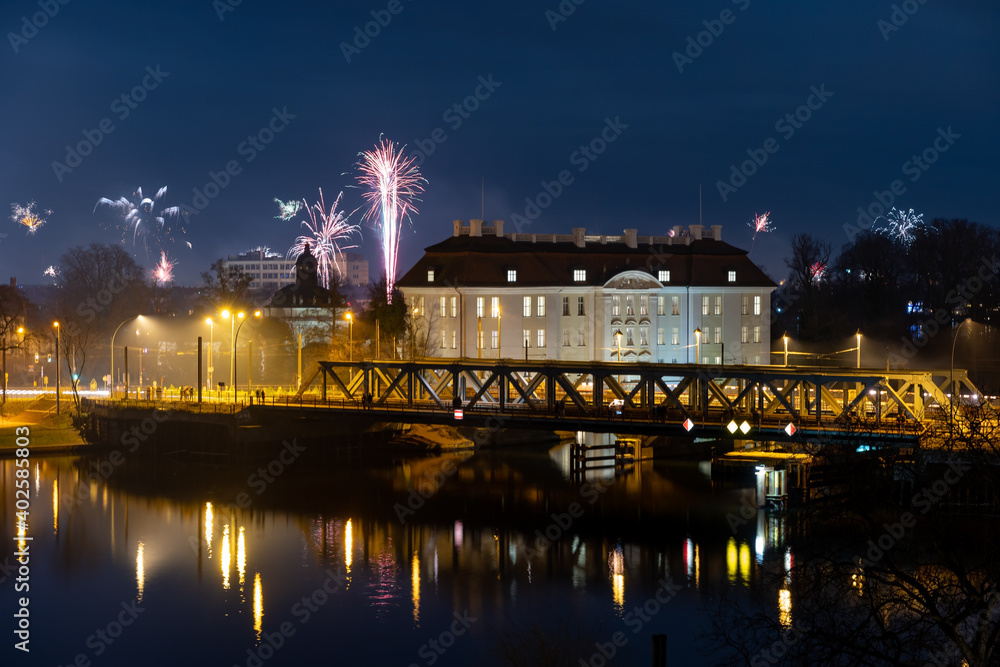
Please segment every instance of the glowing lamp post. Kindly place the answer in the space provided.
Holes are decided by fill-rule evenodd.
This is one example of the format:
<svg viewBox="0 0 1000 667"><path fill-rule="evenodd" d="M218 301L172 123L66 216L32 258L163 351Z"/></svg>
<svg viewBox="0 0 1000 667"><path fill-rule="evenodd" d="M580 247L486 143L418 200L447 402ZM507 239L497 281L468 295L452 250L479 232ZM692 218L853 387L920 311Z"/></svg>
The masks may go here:
<svg viewBox="0 0 1000 667"><path fill-rule="evenodd" d="M700 364L700 340L702 332L700 328L696 328L694 332L696 339L696 361L695 359L696 364Z"/></svg>
<svg viewBox="0 0 1000 667"><path fill-rule="evenodd" d="M247 320L244 320L245 315L242 311L237 314L238 318L242 320L239 327L235 328L235 333L233 337L233 355L232 374L234 397L234 401L237 395L236 378L236 343L237 343L240 330ZM253 317L258 318L261 316L261 311L258 310L253 313ZM249 382L249 374L248 376L248 384Z"/></svg>
<svg viewBox="0 0 1000 667"><path fill-rule="evenodd" d="M210 389L212 386L212 376L214 368L212 361L212 350L214 343L214 321L210 317L205 319L210 328L210 343L208 351L207 376L207 381Z"/></svg>
<svg viewBox="0 0 1000 667"><path fill-rule="evenodd" d="M60 336L60 326L58 320L52 324L55 329L57 338L56 345L56 410L58 416L60 413L60 373L59 358Z"/></svg>
<svg viewBox="0 0 1000 667"><path fill-rule="evenodd" d="M859 329L856 334L857 344L857 368L860 369L860 363L861 341L861 335Z"/></svg>
<svg viewBox="0 0 1000 667"><path fill-rule="evenodd" d="M788 363L788 341L789 339L786 332L782 338L784 346L784 366L787 367Z"/></svg>
<svg viewBox="0 0 1000 667"><path fill-rule="evenodd" d="M348 312L345 317L349 323L349 361L353 363L353 317L352 313Z"/></svg>

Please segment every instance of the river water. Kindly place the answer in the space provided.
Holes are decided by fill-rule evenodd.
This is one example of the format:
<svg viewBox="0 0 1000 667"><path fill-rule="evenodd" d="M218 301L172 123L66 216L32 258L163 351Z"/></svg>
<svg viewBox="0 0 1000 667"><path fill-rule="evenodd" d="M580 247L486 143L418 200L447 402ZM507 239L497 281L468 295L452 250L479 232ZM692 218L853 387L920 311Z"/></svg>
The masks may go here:
<svg viewBox="0 0 1000 667"><path fill-rule="evenodd" d="M31 504L27 533L30 572L17 593L17 573L10 571L19 542L15 521L15 461L1 460L3 531L3 664L100 665L456 665L606 664L649 665L653 634L667 634L669 665L705 664L695 639L710 617L712 601L724 592L759 601L784 623L791 624L792 594L763 580L763 568L792 564L782 517L740 509L750 494L749 484L722 486L709 480L707 462L643 462L616 476L608 470L571 475L568 447L403 458L385 455L334 459L314 448L289 444L258 460L224 464L210 457L172 456L155 460L36 456L30 459ZM17 597L29 597L30 655L13 649Z"/></svg>

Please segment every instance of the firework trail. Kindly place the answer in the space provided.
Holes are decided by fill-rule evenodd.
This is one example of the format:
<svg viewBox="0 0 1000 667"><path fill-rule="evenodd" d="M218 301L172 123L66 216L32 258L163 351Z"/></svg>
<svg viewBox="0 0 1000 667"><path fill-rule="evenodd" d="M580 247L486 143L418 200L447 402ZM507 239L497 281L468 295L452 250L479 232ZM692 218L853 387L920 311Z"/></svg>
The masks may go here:
<svg viewBox="0 0 1000 667"><path fill-rule="evenodd" d="M180 207L175 206L161 209L157 215L156 209L160 201L166 193L167 186L160 188L152 199L143 196L141 187L136 190L131 200L124 196L116 200L101 198L95 206L94 212L103 204L115 209L123 222L123 242L128 231L132 231L134 247L140 234L143 234L143 245L148 253L151 240L159 250L165 240L174 241L171 232L166 225L166 218L177 218L180 214Z"/></svg>
<svg viewBox="0 0 1000 667"><path fill-rule="evenodd" d="M915 231L924 225L923 214L916 214L912 208L905 212L893 208L884 216L880 216L888 223L887 227L879 228L876 232L886 236L908 248L915 239Z"/></svg>
<svg viewBox="0 0 1000 667"><path fill-rule="evenodd" d="M161 257L160 261L155 267L152 272L153 279L160 285L164 285L173 281L173 272L176 262L168 260L165 251L161 251Z"/></svg>
<svg viewBox="0 0 1000 667"><path fill-rule="evenodd" d="M402 219L417 211L412 202L424 189L422 185L424 181L415 162L415 157L404 157L402 147L397 151L390 140L385 139L373 150L363 152L358 167L360 171L358 182L367 189L364 196L370 206L362 219L370 220L380 233L384 258L387 287L387 300L391 304L396 275L401 225Z"/></svg>
<svg viewBox="0 0 1000 667"><path fill-rule="evenodd" d="M760 215L755 214L753 221L747 224L754 230L750 252L748 254L752 253L755 242L758 234L774 231L774 229L769 218L770 212L765 212L764 214Z"/></svg>
<svg viewBox="0 0 1000 667"><path fill-rule="evenodd" d="M322 190L319 188L319 201L311 207L303 199L304 208L309 217L309 221L302 221L301 225L309 229L309 235L300 235L288 252L288 258L298 258L308 247L317 259L317 269L321 285L328 290L333 269L340 270L336 260L342 249L340 242L348 239L355 233L360 231L358 226L349 224L347 214L341 210L337 210L342 198L341 192L327 211ZM353 246L343 246L344 249L357 247Z"/></svg>
<svg viewBox="0 0 1000 667"><path fill-rule="evenodd" d="M59 268L51 265L46 269L44 270L43 275L49 277L56 278L60 273Z"/></svg>
<svg viewBox="0 0 1000 667"><path fill-rule="evenodd" d="M812 281L818 284L824 279L827 269L827 264L820 262L815 262L810 267L810 275Z"/></svg>
<svg viewBox="0 0 1000 667"><path fill-rule="evenodd" d="M285 202L279 199L275 198L274 201L279 206L280 213L275 217L284 221L291 220L301 209L303 205L301 201L296 200Z"/></svg>
<svg viewBox="0 0 1000 667"><path fill-rule="evenodd" d="M29 235L33 235L40 227L46 223L46 217L52 214L51 210L35 211L35 201L31 201L25 206L15 203L11 203L11 220L16 223L25 226Z"/></svg>

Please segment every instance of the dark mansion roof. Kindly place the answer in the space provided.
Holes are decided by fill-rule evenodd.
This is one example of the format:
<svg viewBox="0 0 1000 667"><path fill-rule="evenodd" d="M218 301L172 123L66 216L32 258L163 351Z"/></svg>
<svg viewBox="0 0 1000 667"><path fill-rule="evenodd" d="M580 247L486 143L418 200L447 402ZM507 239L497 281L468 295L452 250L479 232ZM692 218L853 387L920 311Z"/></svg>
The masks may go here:
<svg viewBox="0 0 1000 667"><path fill-rule="evenodd" d="M540 242L535 235L515 234L517 240L503 236L501 225L497 236L489 226L484 226L480 236L463 232L425 249L425 254L398 282L399 288L454 287L491 287L600 286L624 271L642 271L657 279L661 270L670 271L668 286L712 287L776 287L775 283L747 257L747 252L714 238L685 237L636 237L634 230L626 230L626 237L585 237L580 229L575 241L568 235L545 235ZM586 270L586 279L582 281L573 279L578 269ZM516 270L516 283L508 282L508 270ZM729 271L736 271L736 282L729 282ZM428 270L434 270L433 281L428 281Z"/></svg>

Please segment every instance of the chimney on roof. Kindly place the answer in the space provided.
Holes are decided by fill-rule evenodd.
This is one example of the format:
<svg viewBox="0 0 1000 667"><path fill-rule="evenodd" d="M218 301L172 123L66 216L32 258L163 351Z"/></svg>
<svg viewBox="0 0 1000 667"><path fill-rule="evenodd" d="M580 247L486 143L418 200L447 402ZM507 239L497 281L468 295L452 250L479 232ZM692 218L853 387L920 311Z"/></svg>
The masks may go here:
<svg viewBox="0 0 1000 667"><path fill-rule="evenodd" d="M691 237L695 240L700 240L702 237L703 225L690 225L689 228Z"/></svg>
<svg viewBox="0 0 1000 667"><path fill-rule="evenodd" d="M463 220L453 220L453 236L456 237L460 236Z"/></svg>
<svg viewBox="0 0 1000 667"><path fill-rule="evenodd" d="M495 229L495 233L496 237L501 238L504 236L503 230L504 224L504 220L494 220L493 223Z"/></svg>
<svg viewBox="0 0 1000 667"><path fill-rule="evenodd" d="M578 247L585 247L585 228L573 228L573 238L574 244Z"/></svg>
<svg viewBox="0 0 1000 667"><path fill-rule="evenodd" d="M712 231L712 235L713 239L717 241L721 241L722 239L721 231L722 227L721 225L712 225L711 227Z"/></svg>
<svg viewBox="0 0 1000 667"><path fill-rule="evenodd" d="M16 288L17 284L16 277L12 276L11 278L10 276L10 287L12 288Z"/></svg>
<svg viewBox="0 0 1000 667"><path fill-rule="evenodd" d="M625 242L629 248L637 248L637 229L624 229Z"/></svg>
<svg viewBox="0 0 1000 667"><path fill-rule="evenodd" d="M482 237L482 227L483 219L470 219L470 236L477 237Z"/></svg>

